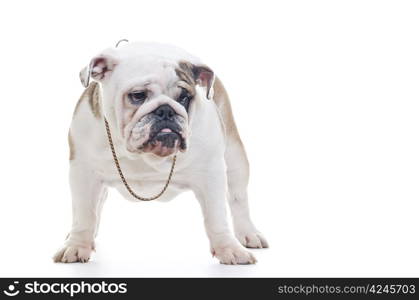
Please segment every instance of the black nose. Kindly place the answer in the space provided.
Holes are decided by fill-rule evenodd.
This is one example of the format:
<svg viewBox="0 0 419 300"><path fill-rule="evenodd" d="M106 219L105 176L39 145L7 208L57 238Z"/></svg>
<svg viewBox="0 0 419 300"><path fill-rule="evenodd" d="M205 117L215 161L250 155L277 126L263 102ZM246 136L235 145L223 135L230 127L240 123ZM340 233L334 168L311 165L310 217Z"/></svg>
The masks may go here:
<svg viewBox="0 0 419 300"><path fill-rule="evenodd" d="M171 120L176 113L170 105L166 104L160 106L155 110L153 111L153 115L154 114L162 120Z"/></svg>

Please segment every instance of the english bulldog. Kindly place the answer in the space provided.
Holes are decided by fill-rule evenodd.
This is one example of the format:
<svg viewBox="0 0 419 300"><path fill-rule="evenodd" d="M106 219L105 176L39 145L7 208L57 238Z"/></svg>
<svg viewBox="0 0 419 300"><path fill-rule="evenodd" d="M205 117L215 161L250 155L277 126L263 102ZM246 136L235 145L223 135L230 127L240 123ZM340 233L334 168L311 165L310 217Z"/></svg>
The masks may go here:
<svg viewBox="0 0 419 300"><path fill-rule="evenodd" d="M206 231L210 244L210 252L224 264L253 264L257 260L246 248L268 248L267 241L254 225L249 214L247 186L249 175L248 159L234 120L228 96L220 80L209 67L203 64L198 58L179 48L169 45L153 43L124 43L117 47L108 48L92 59L89 65L80 72L81 81L86 87L76 106L68 136L70 149L70 182L72 198L72 226L63 247L54 255L54 261L64 263L87 262L95 248L94 240L97 235L101 211L107 196L107 187L113 187L129 200L137 201L123 184L113 159L104 124L105 117L108 122L117 158L127 182L134 191L145 196L159 193L166 182L175 154L177 160L172 179L167 189L157 201L168 201L184 191L192 190L202 209ZM227 202L230 206L234 229L234 234L228 225Z"/></svg>

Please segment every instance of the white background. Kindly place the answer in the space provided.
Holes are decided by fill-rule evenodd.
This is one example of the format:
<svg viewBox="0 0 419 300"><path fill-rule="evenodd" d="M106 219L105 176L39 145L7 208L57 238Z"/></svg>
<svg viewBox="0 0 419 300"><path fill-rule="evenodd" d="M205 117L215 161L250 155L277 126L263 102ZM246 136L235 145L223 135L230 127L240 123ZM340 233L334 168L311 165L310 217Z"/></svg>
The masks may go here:
<svg viewBox="0 0 419 300"><path fill-rule="evenodd" d="M419 276L418 202L419 198L419 41L419 5L413 1L112 1L3 1L0 5L1 92L0 127L1 146L0 247L0 276L317 276ZM91 57L122 38L173 43L201 57L222 79L230 94L236 119L251 162L251 180L249 189L253 219L270 243L270 250L252 250L260 262L250 266L223 266L211 257L199 207L191 193L186 193L169 203L129 203L113 190L105 206L96 252L89 264L54 264L50 258L61 245L70 227L71 205L68 183L68 158L67 131L74 107L82 90L77 74Z"/></svg>

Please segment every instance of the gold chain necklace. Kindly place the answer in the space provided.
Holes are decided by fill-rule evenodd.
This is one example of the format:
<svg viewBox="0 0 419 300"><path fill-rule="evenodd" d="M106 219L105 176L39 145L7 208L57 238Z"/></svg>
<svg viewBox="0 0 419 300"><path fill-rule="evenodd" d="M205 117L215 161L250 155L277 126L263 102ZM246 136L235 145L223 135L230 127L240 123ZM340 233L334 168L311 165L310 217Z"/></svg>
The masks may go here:
<svg viewBox="0 0 419 300"><path fill-rule="evenodd" d="M160 197L166 190L171 180L173 173L176 161L176 155L174 155L172 164L170 172L167 180L162 190L156 195L152 197L142 197L136 194L131 188L127 182L123 173L120 166L119 161L116 154L112 138L108 122L104 117L104 121L110 147L113 156L114 162L120 177L127 190L132 196L138 200L143 201L149 201L154 200Z"/></svg>

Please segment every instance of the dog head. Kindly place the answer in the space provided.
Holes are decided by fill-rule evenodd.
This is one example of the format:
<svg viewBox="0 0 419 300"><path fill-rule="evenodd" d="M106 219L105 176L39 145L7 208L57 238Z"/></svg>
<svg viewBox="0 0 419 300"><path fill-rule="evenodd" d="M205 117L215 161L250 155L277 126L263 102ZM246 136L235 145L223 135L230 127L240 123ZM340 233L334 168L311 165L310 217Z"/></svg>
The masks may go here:
<svg viewBox="0 0 419 300"><path fill-rule="evenodd" d="M206 98L210 98L214 75L211 69L199 63L196 59L180 49L170 46L138 43L140 44L127 44L120 47L108 49L92 59L89 65L81 73L81 81L86 87L90 78L100 83L102 89L103 99L102 103L104 112L110 123L118 128L122 140L127 150L132 153L152 153L158 156L168 156L178 151L186 151L188 144L190 121L193 115L195 103L199 98L196 87L199 86L205 89Z"/></svg>

